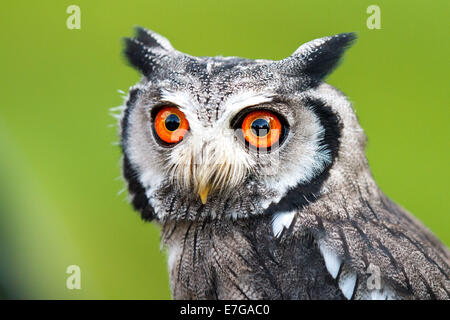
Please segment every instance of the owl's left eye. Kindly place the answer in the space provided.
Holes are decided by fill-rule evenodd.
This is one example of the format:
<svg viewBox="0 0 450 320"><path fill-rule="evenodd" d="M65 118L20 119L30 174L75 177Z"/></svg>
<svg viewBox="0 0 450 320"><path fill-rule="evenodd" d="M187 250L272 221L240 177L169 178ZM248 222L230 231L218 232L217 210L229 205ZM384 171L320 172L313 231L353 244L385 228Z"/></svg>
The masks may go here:
<svg viewBox="0 0 450 320"><path fill-rule="evenodd" d="M234 121L234 128L238 130L238 135L242 138L247 146L257 150L272 150L282 142L286 132L286 125L284 119L271 111L262 109L263 110L256 110L247 112L243 115L237 117L236 121Z"/></svg>
<svg viewBox="0 0 450 320"><path fill-rule="evenodd" d="M154 130L159 138L164 142L168 144L174 144L181 141L187 132L189 128L189 124L183 112L177 108L173 106L167 106L162 108L158 111L154 120Z"/></svg>

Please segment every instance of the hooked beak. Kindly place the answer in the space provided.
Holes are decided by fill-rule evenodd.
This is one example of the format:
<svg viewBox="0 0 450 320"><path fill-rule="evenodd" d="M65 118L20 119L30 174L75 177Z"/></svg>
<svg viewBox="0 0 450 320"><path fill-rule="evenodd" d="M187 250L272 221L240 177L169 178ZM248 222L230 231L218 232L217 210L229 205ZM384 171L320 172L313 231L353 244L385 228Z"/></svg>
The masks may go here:
<svg viewBox="0 0 450 320"><path fill-rule="evenodd" d="M210 186L208 183L207 185L199 189L198 194L200 197L202 204L206 204L207 200L208 193L210 190Z"/></svg>

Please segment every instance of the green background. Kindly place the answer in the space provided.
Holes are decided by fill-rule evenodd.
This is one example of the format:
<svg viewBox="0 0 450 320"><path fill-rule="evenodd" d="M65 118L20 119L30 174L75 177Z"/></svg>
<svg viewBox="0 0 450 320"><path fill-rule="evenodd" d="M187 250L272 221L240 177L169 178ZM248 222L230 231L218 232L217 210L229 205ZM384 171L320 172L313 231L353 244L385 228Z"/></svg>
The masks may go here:
<svg viewBox="0 0 450 320"><path fill-rule="evenodd" d="M94 0L3 2L0 14L1 66L0 149L0 298L120 299L170 298L164 250L160 252L159 229L156 225L142 222L127 202L127 194L120 176L120 151L115 143L118 139L115 119L109 115L109 109L123 102L119 89L125 91L139 79L139 75L126 65L121 54L121 37L131 35L133 26L141 25L165 35L177 49L193 55L232 55L253 58L280 59L289 55L302 43L318 37L349 31L358 31L359 41L347 54L343 63L328 80L347 94L352 101L369 140L367 153L375 179L388 195L416 215L449 246L450 242L450 226L448 194L449 168L449 92L448 87L449 63L449 1L376 1L381 9L381 30L370 30L366 27L367 9L374 1L287 1L261 0L252 2L240 0L216 1L106 1ZM66 267L73 264L81 266L82 290L66 290ZM68 30L66 9L72 3L81 7L81 30Z"/></svg>

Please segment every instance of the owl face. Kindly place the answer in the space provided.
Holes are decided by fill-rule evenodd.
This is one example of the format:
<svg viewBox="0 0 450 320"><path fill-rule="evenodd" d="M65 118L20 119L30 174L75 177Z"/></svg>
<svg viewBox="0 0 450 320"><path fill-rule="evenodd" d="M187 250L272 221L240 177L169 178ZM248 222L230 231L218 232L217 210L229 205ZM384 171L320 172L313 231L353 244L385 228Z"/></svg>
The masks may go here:
<svg viewBox="0 0 450 320"><path fill-rule="evenodd" d="M234 218L263 214L275 209L279 201L296 190L296 196L289 203L295 206L320 192L331 168L337 157L344 124L339 110L330 101L329 96L343 97L336 90L323 84L322 80L334 67L345 49L355 37L352 33L319 39L303 45L291 56L280 61L252 60L233 57L193 57L175 50L166 39L152 32L139 28L135 39L127 39L125 53L130 63L143 74L142 82L131 88L121 120L121 144L124 155L124 173L135 208L139 210L144 218L164 220L173 219ZM298 190L303 190L304 199L298 199Z"/></svg>

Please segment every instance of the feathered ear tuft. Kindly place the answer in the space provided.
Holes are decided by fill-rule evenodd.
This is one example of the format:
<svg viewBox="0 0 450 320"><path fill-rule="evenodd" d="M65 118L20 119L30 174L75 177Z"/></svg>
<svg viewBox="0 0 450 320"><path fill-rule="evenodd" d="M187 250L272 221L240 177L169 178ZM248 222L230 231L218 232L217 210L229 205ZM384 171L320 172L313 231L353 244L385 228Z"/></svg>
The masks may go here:
<svg viewBox="0 0 450 320"><path fill-rule="evenodd" d="M292 62L291 66L295 68L297 72L305 73L318 80L322 80L334 70L340 61L343 54L354 42L357 38L356 33L343 33L337 35L316 39L302 45L289 57L286 59Z"/></svg>
<svg viewBox="0 0 450 320"><path fill-rule="evenodd" d="M130 64L144 75L149 76L153 71L155 66L159 60L175 51L175 50L167 39L158 34L140 27L136 27L136 38L125 38L124 40L125 46L124 53Z"/></svg>
<svg viewBox="0 0 450 320"><path fill-rule="evenodd" d="M160 35L154 32L144 28L140 27L135 27L136 33L136 39L140 41L146 45L147 47L154 48L159 48L163 49L167 51L173 51L175 50L167 39Z"/></svg>

